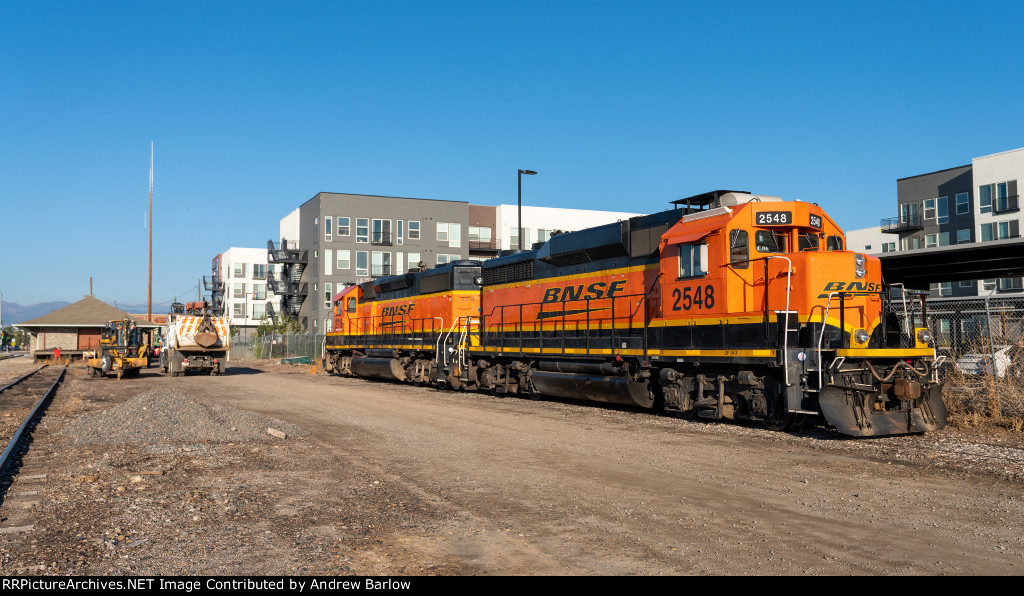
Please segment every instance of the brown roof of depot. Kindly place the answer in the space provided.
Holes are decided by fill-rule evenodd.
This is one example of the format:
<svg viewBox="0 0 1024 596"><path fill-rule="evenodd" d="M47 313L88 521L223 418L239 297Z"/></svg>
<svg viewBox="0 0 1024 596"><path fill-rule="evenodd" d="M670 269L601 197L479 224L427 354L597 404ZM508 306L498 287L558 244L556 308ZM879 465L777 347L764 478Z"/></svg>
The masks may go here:
<svg viewBox="0 0 1024 596"><path fill-rule="evenodd" d="M159 324L146 322L143 318L139 318L103 302L90 295L86 295L82 300L35 319L20 323L14 326L21 328L32 327L105 327L111 320L120 320L127 317L136 321L139 327L158 327Z"/></svg>

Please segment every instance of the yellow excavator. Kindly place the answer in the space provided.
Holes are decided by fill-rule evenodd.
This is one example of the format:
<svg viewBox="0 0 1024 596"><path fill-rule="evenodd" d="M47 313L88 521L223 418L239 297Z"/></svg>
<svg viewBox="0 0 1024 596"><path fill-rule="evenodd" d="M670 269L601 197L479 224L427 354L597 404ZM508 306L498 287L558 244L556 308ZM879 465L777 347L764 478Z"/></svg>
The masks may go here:
<svg viewBox="0 0 1024 596"><path fill-rule="evenodd" d="M127 319L110 321L101 334L99 349L87 361L91 377L104 377L113 371L119 379L128 376L138 376L140 370L148 365L149 344L144 342L141 331L133 320Z"/></svg>

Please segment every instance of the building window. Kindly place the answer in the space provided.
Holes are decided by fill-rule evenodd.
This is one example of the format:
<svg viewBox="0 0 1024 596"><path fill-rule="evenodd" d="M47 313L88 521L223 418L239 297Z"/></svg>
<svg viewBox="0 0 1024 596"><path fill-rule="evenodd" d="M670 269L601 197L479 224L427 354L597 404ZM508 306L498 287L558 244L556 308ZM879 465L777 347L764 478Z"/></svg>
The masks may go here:
<svg viewBox="0 0 1024 596"><path fill-rule="evenodd" d="M939 296L950 296L952 292L952 282L945 282L941 283L934 283L930 284L930 289L933 291L937 291Z"/></svg>
<svg viewBox="0 0 1024 596"><path fill-rule="evenodd" d="M357 218L356 223L356 243L369 243L369 218Z"/></svg>
<svg viewBox="0 0 1024 596"><path fill-rule="evenodd" d="M325 283L325 302L324 307L329 309L331 307L332 291L332 283Z"/></svg>
<svg viewBox="0 0 1024 596"><path fill-rule="evenodd" d="M420 253L413 253L411 251L408 255L408 265L407 270L411 271L415 270L420 269Z"/></svg>
<svg viewBox="0 0 1024 596"><path fill-rule="evenodd" d="M400 245L404 244L404 220L396 220L396 228L397 244Z"/></svg>
<svg viewBox="0 0 1024 596"><path fill-rule="evenodd" d="M967 281L960 281L958 285L962 288L968 288L973 287L974 283L974 281L969 280Z"/></svg>
<svg viewBox="0 0 1024 596"><path fill-rule="evenodd" d="M350 236L350 218L346 217L337 217L337 235L342 236Z"/></svg>
<svg viewBox="0 0 1024 596"><path fill-rule="evenodd" d="M679 244L679 278L687 278L703 276L706 272L703 268L704 254L707 249L705 243L699 243L695 244Z"/></svg>
<svg viewBox="0 0 1024 596"><path fill-rule="evenodd" d="M981 281L981 289L985 291L994 291L996 288L996 279L985 279Z"/></svg>
<svg viewBox="0 0 1024 596"><path fill-rule="evenodd" d="M252 299L257 300L264 300L267 298L266 291L266 284L252 284Z"/></svg>
<svg viewBox="0 0 1024 596"><path fill-rule="evenodd" d="M367 276L369 271L368 251L357 251L356 256L356 276Z"/></svg>
<svg viewBox="0 0 1024 596"><path fill-rule="evenodd" d="M896 243L894 240L893 242L883 243L882 246L882 253L895 252L896 250Z"/></svg>
<svg viewBox="0 0 1024 596"><path fill-rule="evenodd" d="M266 279L267 268L267 264L257 264L259 263L253 265L253 269L252 271L253 275L253 279L257 279L259 280Z"/></svg>
<svg viewBox="0 0 1024 596"><path fill-rule="evenodd" d="M246 283L234 283L234 287L233 298L245 298L246 288Z"/></svg>
<svg viewBox="0 0 1024 596"><path fill-rule="evenodd" d="M408 238L411 240L416 240L420 239L420 221L408 221Z"/></svg>
<svg viewBox="0 0 1024 596"><path fill-rule="evenodd" d="M325 241L332 241L332 218L328 215L325 219Z"/></svg>
<svg viewBox="0 0 1024 596"><path fill-rule="evenodd" d="M470 226L468 231L469 235L469 242L490 243L492 238L492 229L489 227L478 227Z"/></svg>
<svg viewBox="0 0 1024 596"><path fill-rule="evenodd" d="M948 246L950 242L949 241L950 235L949 237L949 232L940 232L938 235L938 246Z"/></svg>
<svg viewBox="0 0 1024 596"><path fill-rule="evenodd" d="M514 228L510 228L510 248L515 249L519 248L519 228L512 227ZM530 242L530 228L522 228L522 236L523 238L522 245L525 249L529 249L532 246Z"/></svg>
<svg viewBox="0 0 1024 596"><path fill-rule="evenodd" d="M333 249L325 249L324 268L325 268L324 273L326 275L332 275L333 259Z"/></svg>
<svg viewBox="0 0 1024 596"><path fill-rule="evenodd" d="M253 314L252 318L258 321L260 321L264 319L266 315L265 310L265 304L261 303L252 305Z"/></svg>
<svg viewBox="0 0 1024 596"><path fill-rule="evenodd" d="M971 242L971 230L968 228L957 230L957 242L958 244Z"/></svg>
<svg viewBox="0 0 1024 596"><path fill-rule="evenodd" d="M390 236L391 220L372 219L372 230L371 243L376 244L390 244L391 240Z"/></svg>
<svg viewBox="0 0 1024 596"><path fill-rule="evenodd" d="M934 219L936 215L935 198L924 200L923 205L924 219Z"/></svg>
<svg viewBox="0 0 1024 596"><path fill-rule="evenodd" d="M937 197L937 223L941 224L948 223L949 219L948 206L948 197Z"/></svg>
<svg viewBox="0 0 1024 596"><path fill-rule="evenodd" d="M955 198L956 204L956 214L961 215L966 214L970 212L970 202L968 193L958 193Z"/></svg>
<svg viewBox="0 0 1024 596"><path fill-rule="evenodd" d="M350 269L350 254L351 254L349 250L337 250L337 257L336 268L340 270L346 270Z"/></svg>
<svg viewBox="0 0 1024 596"><path fill-rule="evenodd" d="M990 185L987 185L979 187L979 201L980 213L991 213L992 209L992 189Z"/></svg>
<svg viewBox="0 0 1024 596"><path fill-rule="evenodd" d="M246 270L247 268L246 263L235 263L233 268L234 272L234 278L246 278Z"/></svg>
<svg viewBox="0 0 1024 596"><path fill-rule="evenodd" d="M1000 278L998 281L998 291L1003 292L1019 292L1024 290L1024 284L1022 284L1022 278L1018 277L1014 277L1012 278Z"/></svg>
<svg viewBox="0 0 1024 596"><path fill-rule="evenodd" d="M372 267L371 276L376 277L383 276L391 274L391 253L374 251L372 254Z"/></svg>
<svg viewBox="0 0 1024 596"><path fill-rule="evenodd" d="M537 242L547 242L550 238L553 230L543 229L537 229Z"/></svg>
<svg viewBox="0 0 1024 596"><path fill-rule="evenodd" d="M244 303L233 303L233 313L234 317L244 318L245 314L244 307Z"/></svg>

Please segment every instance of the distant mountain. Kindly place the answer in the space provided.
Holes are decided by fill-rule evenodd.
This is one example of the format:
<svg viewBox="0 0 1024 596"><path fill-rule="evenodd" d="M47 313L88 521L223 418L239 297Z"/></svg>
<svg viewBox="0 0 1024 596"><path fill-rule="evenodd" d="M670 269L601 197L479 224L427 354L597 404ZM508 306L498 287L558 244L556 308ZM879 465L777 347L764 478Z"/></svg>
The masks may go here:
<svg viewBox="0 0 1024 596"><path fill-rule="evenodd" d="M55 302L47 302L24 306L16 303L4 301L2 305L2 322L3 326L8 326L37 318L48 314L53 311L70 305L72 303L63 301Z"/></svg>

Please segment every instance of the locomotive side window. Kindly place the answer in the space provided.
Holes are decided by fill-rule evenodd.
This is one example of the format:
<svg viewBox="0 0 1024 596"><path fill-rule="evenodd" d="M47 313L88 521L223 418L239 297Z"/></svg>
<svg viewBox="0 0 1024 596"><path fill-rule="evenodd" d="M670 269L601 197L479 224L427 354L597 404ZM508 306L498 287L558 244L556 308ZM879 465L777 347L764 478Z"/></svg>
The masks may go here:
<svg viewBox="0 0 1024 596"><path fill-rule="evenodd" d="M679 277L683 278L698 277L706 274L704 266L707 260L707 245L704 243L695 243L693 244L683 244L679 245Z"/></svg>
<svg viewBox="0 0 1024 596"><path fill-rule="evenodd" d="M785 234L781 234L766 230L758 230L755 235L755 241L758 252L765 253L770 253L787 252L787 238Z"/></svg>
<svg viewBox="0 0 1024 596"><path fill-rule="evenodd" d="M745 230L732 230L730 233L730 262L735 264L733 268L742 269L749 267L749 245L748 232Z"/></svg>
<svg viewBox="0 0 1024 596"><path fill-rule="evenodd" d="M826 245L826 251L841 251L844 249L843 242L843 237L836 235L832 235L827 238Z"/></svg>
<svg viewBox="0 0 1024 596"><path fill-rule="evenodd" d="M819 248L819 237L817 232L810 231L810 232L799 233L799 251L817 251Z"/></svg>
<svg viewBox="0 0 1024 596"><path fill-rule="evenodd" d="M356 312L356 304L357 302L355 297L349 297L347 304L347 310L350 314Z"/></svg>

